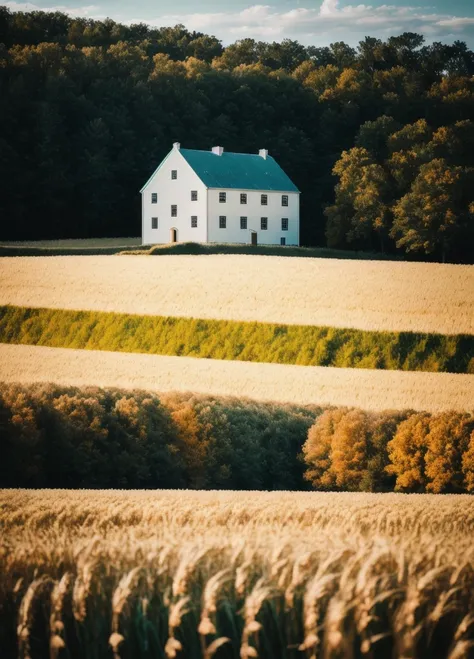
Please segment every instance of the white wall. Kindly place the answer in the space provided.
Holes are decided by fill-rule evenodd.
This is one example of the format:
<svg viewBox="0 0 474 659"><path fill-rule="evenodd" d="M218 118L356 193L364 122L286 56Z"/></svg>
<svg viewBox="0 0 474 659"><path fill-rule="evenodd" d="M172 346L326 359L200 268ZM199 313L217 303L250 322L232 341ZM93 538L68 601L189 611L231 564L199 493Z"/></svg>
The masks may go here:
<svg viewBox="0 0 474 659"><path fill-rule="evenodd" d="M219 190L209 188L208 195L208 210L209 214L208 227L208 242L217 242L242 243L248 244L251 242L251 231L256 231L258 244L275 244L280 245L280 238L286 238L286 245L299 245L299 194L292 192L262 192L268 196L268 206L261 206L261 191L249 190L226 190L226 203L219 203ZM240 216L247 216L247 230L240 230ZM222 215L227 217L226 229L219 229L219 218ZM268 230L261 230L261 217L268 217ZM282 218L288 218L288 230L283 232L281 222ZM240 204L240 193L247 193L247 205ZM283 193L288 196L288 207L282 206L281 201Z"/></svg>
<svg viewBox="0 0 474 659"><path fill-rule="evenodd" d="M170 243L171 228L177 228L177 242L207 242L207 189L191 167L177 149L173 148L146 185L142 193L142 244ZM198 215L198 228L191 228L191 215ZM177 218L171 217L171 205L177 205ZM198 201L191 201L191 190L196 190L198 194ZM158 217L158 229L152 229L152 217ZM158 193L158 201L155 205L151 201L152 193ZM177 180L171 180L171 170L177 170Z"/></svg>

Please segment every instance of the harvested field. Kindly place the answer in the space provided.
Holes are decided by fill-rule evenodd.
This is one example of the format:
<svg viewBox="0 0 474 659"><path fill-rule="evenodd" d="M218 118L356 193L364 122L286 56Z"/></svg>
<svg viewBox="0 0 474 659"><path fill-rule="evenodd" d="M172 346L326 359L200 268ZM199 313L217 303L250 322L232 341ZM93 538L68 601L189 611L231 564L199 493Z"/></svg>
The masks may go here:
<svg viewBox="0 0 474 659"><path fill-rule="evenodd" d="M1 656L42 658L57 649L73 659L110 656L122 659L147 659L151 656L215 659L294 659L317 656L332 659L405 657L439 659L468 657L474 634L472 612L474 605L474 515L471 497L389 494L129 491L0 490L1 516L0 564Z"/></svg>
<svg viewBox="0 0 474 659"><path fill-rule="evenodd" d="M79 386L92 385L106 387L141 388L156 391L190 391L222 396L249 397L257 400L294 403L302 405L320 405L353 406L369 410L406 409L434 412L448 410L472 410L474 398L474 375L457 374L389 371L267 364L97 351L64 349L36 346L0 344L0 380L11 382L54 382L58 384Z"/></svg>
<svg viewBox="0 0 474 659"><path fill-rule="evenodd" d="M267 256L226 255L148 257L123 255L112 258L104 256L79 256L39 258L0 258L0 303L21 306L110 311L138 314L240 320L381 330L427 332L449 334L474 334L474 316L472 309L474 286L474 267L446 264L273 257Z"/></svg>

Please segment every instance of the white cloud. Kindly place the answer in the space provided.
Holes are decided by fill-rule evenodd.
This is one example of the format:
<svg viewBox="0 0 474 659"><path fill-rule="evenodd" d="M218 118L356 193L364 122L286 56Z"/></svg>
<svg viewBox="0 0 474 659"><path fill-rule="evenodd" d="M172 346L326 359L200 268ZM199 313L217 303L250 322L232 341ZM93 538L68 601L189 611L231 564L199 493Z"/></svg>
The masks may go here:
<svg viewBox="0 0 474 659"><path fill-rule="evenodd" d="M427 7L384 5L375 7L363 4L352 4L341 7L340 0L321 0L317 8L311 6L314 0L306 0L307 7L302 6L285 12L270 4L254 4L241 11L197 12L185 14L175 13L135 17L120 10L106 14L115 20L127 23L144 22L156 26L172 26L182 22L188 29L214 34L226 44L245 37L266 40L297 39L305 44L323 45L341 39L353 44L368 35L383 38L391 34L399 34L404 31L423 33L428 41L438 40L449 41L464 39L474 48L474 17L469 17L427 12ZM56 6L42 9L46 11L64 11L70 15L100 18L106 15L100 5L89 5L75 8ZM6 4L12 10L23 10L40 9L35 4L12 1Z"/></svg>
<svg viewBox="0 0 474 659"><path fill-rule="evenodd" d="M318 8L301 7L288 11L281 11L271 5L255 5L239 12L199 13L185 15L175 14L158 16L149 22L155 25L173 25L179 22L191 29L208 31L223 39L224 43L248 36L264 39L273 38L277 40L287 37L297 39L307 44L327 43L341 38L354 43L368 35L386 38L388 34L398 34L404 31L423 32L430 41L436 39L452 41L453 38L464 38L474 44L474 18L458 17L437 13L427 13L425 7L385 5L375 7L363 4L352 4L341 7L340 0L323 0Z"/></svg>
<svg viewBox="0 0 474 659"><path fill-rule="evenodd" d="M338 10L338 0L323 0L322 4L320 8L320 12L319 12L321 16L330 16L335 14Z"/></svg>
<svg viewBox="0 0 474 659"><path fill-rule="evenodd" d="M474 18L467 18L469 17L462 18L453 17L448 19L444 19L437 22L437 24L441 26L445 26L455 28L462 28L466 26L474 26Z"/></svg>
<svg viewBox="0 0 474 659"><path fill-rule="evenodd" d="M75 7L70 7L63 5L47 7L43 7L29 2L24 3L11 1L5 3L6 7L11 11L23 11L28 12L33 11L56 12L62 12L74 17L97 18L105 18L107 14L104 14L99 6L95 5L91 5Z"/></svg>

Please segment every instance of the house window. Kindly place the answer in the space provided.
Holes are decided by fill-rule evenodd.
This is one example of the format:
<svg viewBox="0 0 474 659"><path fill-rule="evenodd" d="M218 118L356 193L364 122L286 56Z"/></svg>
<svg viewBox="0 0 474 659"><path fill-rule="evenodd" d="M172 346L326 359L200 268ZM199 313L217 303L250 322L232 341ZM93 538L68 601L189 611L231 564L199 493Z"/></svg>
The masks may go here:
<svg viewBox="0 0 474 659"><path fill-rule="evenodd" d="M151 220L151 228L154 229L158 229L158 217L152 217Z"/></svg>
<svg viewBox="0 0 474 659"><path fill-rule="evenodd" d="M224 229L226 228L226 216L219 216L219 228Z"/></svg>
<svg viewBox="0 0 474 659"><path fill-rule="evenodd" d="M267 230L268 228L268 218L266 217L261 217L261 230Z"/></svg>
<svg viewBox="0 0 474 659"><path fill-rule="evenodd" d="M196 191L191 191L191 201L197 201L198 199L198 192Z"/></svg>
<svg viewBox="0 0 474 659"><path fill-rule="evenodd" d="M198 220L197 216L191 216L191 227L193 228L197 228L198 224Z"/></svg>
<svg viewBox="0 0 474 659"><path fill-rule="evenodd" d="M288 229L288 218L282 218L281 223L281 228L283 231L287 231Z"/></svg>
<svg viewBox="0 0 474 659"><path fill-rule="evenodd" d="M268 195L264 194L262 194L261 197L261 205L268 205Z"/></svg>
<svg viewBox="0 0 474 659"><path fill-rule="evenodd" d="M281 237L280 241L280 245L283 246L287 245L286 244L286 239L285 237Z"/></svg>
<svg viewBox="0 0 474 659"><path fill-rule="evenodd" d="M158 197L157 193L151 193L151 202L152 204L156 204L157 203Z"/></svg>
<svg viewBox="0 0 474 659"><path fill-rule="evenodd" d="M240 219L240 227L242 230L246 230L247 228L247 217L243 216L241 216Z"/></svg>
<svg viewBox="0 0 474 659"><path fill-rule="evenodd" d="M241 193L240 196L240 203L243 204L247 204L247 194L245 193Z"/></svg>
<svg viewBox="0 0 474 659"><path fill-rule="evenodd" d="M177 205L171 205L171 217L177 217Z"/></svg>
<svg viewBox="0 0 474 659"><path fill-rule="evenodd" d="M171 170L171 178L172 180L176 180L177 178L177 170Z"/></svg>
<svg viewBox="0 0 474 659"><path fill-rule="evenodd" d="M220 192L219 195L219 202L222 203L226 203L226 192Z"/></svg>
<svg viewBox="0 0 474 659"><path fill-rule="evenodd" d="M281 200L282 206L287 207L288 205L288 195L282 195L282 199Z"/></svg>

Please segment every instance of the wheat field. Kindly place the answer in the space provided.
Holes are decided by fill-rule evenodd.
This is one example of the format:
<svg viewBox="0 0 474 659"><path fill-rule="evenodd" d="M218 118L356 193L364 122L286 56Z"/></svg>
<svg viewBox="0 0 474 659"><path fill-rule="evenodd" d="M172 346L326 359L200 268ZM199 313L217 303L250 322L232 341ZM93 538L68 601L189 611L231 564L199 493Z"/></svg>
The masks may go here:
<svg viewBox="0 0 474 659"><path fill-rule="evenodd" d="M122 659L161 657L239 659L259 657L263 659L310 658L337 659L402 657L406 659L469 659L474 637L474 510L470 496L384 495L329 493L256 493L169 491L40 491L0 490L2 533L0 543L0 608L2 612L2 656L34 659L45 656L78 659L112 656Z"/></svg>
<svg viewBox="0 0 474 659"><path fill-rule="evenodd" d="M0 304L23 306L109 311L139 314L269 322L308 325L319 325L360 329L426 332L450 334L474 334L474 316L472 309L474 286L474 268L470 266L430 263L416 263L243 255L167 256L89 256L0 258Z"/></svg>
<svg viewBox="0 0 474 659"><path fill-rule="evenodd" d="M160 392L180 391L306 405L352 406L369 410L406 409L433 412L452 410L464 411L472 409L474 398L474 376L465 374L436 373L283 365L101 351L54 348L39 346L0 344L0 380L7 382L49 382L69 386L94 385L104 387L137 388Z"/></svg>

